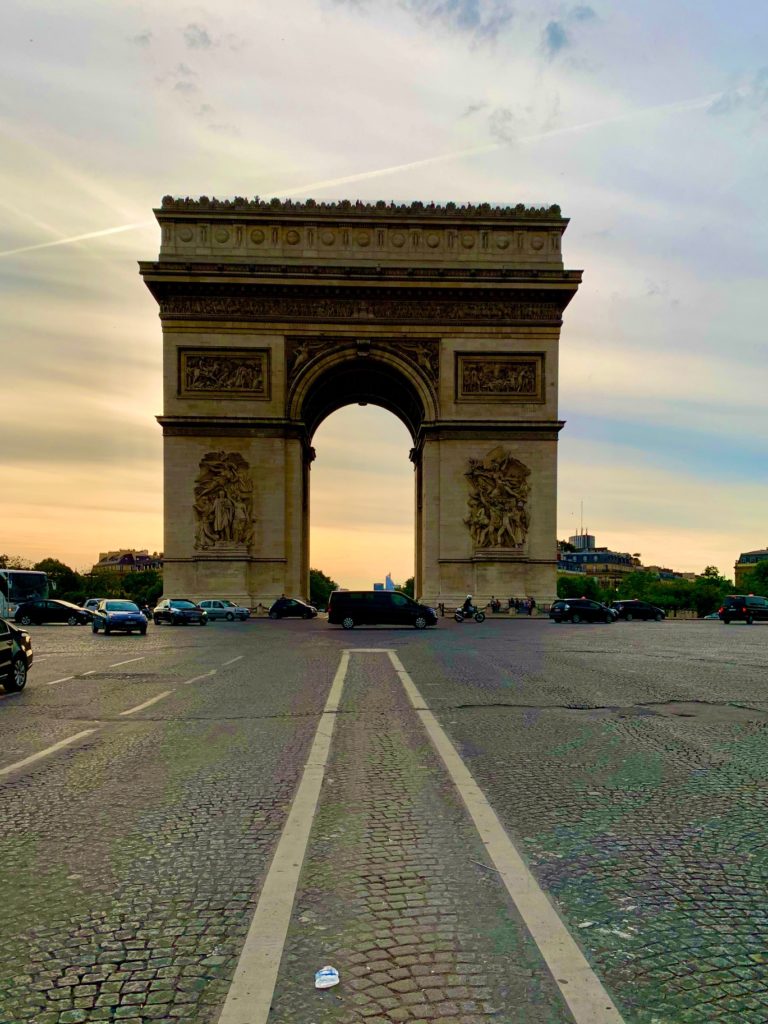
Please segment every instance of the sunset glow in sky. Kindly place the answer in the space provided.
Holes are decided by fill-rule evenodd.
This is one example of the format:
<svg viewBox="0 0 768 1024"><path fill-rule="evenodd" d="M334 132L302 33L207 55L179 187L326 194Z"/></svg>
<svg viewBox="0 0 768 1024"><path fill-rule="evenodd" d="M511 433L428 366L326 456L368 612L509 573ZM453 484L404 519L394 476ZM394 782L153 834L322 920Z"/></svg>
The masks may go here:
<svg viewBox="0 0 768 1024"><path fill-rule="evenodd" d="M130 546L162 549L161 433L153 417L161 411L161 336L156 304L138 277L137 260L156 257L160 235L151 213L163 195L272 196L558 204L572 221L563 239L565 266L585 270L584 284L566 313L561 345L559 535L573 533L583 499L586 524L602 543L684 571L716 564L729 575L740 551L766 546L768 395L763 317L767 239L768 93L764 7L749 0L571 4L541 0L298 0L216 3L6 0L0 49L4 78L0 104L0 343L2 347L0 551L36 559L50 554L82 569L107 549ZM406 455L412 443L402 423L381 409L352 407L334 414L318 430L312 478L312 563L349 587L413 574L413 471Z"/></svg>

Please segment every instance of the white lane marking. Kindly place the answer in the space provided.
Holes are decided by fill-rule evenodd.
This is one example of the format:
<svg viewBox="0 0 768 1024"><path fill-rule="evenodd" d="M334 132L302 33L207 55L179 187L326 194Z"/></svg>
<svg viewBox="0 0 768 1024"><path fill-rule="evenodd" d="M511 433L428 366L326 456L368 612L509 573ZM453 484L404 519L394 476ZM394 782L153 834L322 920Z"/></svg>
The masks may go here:
<svg viewBox="0 0 768 1024"><path fill-rule="evenodd" d="M350 651L343 651L301 780L270 866L218 1024L265 1024L268 1019L278 971L292 911L295 895L322 784L334 729L336 716L349 662Z"/></svg>
<svg viewBox="0 0 768 1024"><path fill-rule="evenodd" d="M146 656L141 656L135 658L129 659L112 664L108 666L109 668L122 666L123 665L144 660Z"/></svg>
<svg viewBox="0 0 768 1024"><path fill-rule="evenodd" d="M79 676L82 677L88 676L96 673L99 670L88 670L88 671L81 673L79 673Z"/></svg>
<svg viewBox="0 0 768 1024"><path fill-rule="evenodd" d="M126 716L131 715L148 707L154 704L176 691L172 689L171 690L165 691L146 701L130 709L120 712L120 716Z"/></svg>
<svg viewBox="0 0 768 1024"><path fill-rule="evenodd" d="M555 909L525 864L475 780L431 711L427 710L423 698L396 654L389 650L388 656L406 692L432 743L442 760L474 823L490 857L537 946L577 1024L624 1024L623 1019Z"/></svg>
<svg viewBox="0 0 768 1024"><path fill-rule="evenodd" d="M240 655L229 660L224 663L221 667L225 667L243 659L244 655Z"/></svg>
<svg viewBox="0 0 768 1024"><path fill-rule="evenodd" d="M203 679L211 677L217 673L217 669L213 669L208 672L197 676L190 679L180 685L188 685Z"/></svg>
<svg viewBox="0 0 768 1024"><path fill-rule="evenodd" d="M39 752L19 761L0 769L0 778L37 761L64 748L97 731L95 727L80 732L64 739Z"/></svg>
<svg viewBox="0 0 768 1024"><path fill-rule="evenodd" d="M49 685L49 686L66 681L68 681L74 678L74 676L66 676L68 677L63 677L49 682L45 685Z"/></svg>

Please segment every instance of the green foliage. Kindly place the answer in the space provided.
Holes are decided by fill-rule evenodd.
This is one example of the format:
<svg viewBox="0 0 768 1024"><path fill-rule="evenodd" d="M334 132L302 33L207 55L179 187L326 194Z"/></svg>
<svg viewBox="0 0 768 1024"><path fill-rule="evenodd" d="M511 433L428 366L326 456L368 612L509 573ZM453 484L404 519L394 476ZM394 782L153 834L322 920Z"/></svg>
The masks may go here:
<svg viewBox="0 0 768 1024"><path fill-rule="evenodd" d="M409 597L413 599L415 595L415 581L414 577L410 577L400 586L396 588Z"/></svg>
<svg viewBox="0 0 768 1024"><path fill-rule="evenodd" d="M611 592L606 592L595 578L584 574L573 575L559 574L557 581L557 597L562 598L586 598L604 603L613 600L615 595Z"/></svg>
<svg viewBox="0 0 768 1024"><path fill-rule="evenodd" d="M34 564L33 570L45 572L52 584L52 595L59 599L72 601L76 603L80 603L84 582L82 576L64 563L54 558L46 558Z"/></svg>
<svg viewBox="0 0 768 1024"><path fill-rule="evenodd" d="M129 597L140 606L145 604L152 608L158 603L163 591L163 581L162 574L155 570L147 570L139 572L127 573L122 578L123 594Z"/></svg>
<svg viewBox="0 0 768 1024"><path fill-rule="evenodd" d="M743 576L742 589L747 593L752 593L762 595L768 595L768 558L757 563L754 569Z"/></svg>
<svg viewBox="0 0 768 1024"><path fill-rule="evenodd" d="M311 604L320 608L327 608L328 600L331 592L339 588L339 584L321 571L316 569L310 568L310 592L309 599Z"/></svg>
<svg viewBox="0 0 768 1024"><path fill-rule="evenodd" d="M616 599L636 599L652 601L649 595L659 581L654 573L642 571L635 571L625 575L619 585L616 595Z"/></svg>
<svg viewBox="0 0 768 1024"><path fill-rule="evenodd" d="M558 541L557 543L559 551L568 552L576 552L576 547L568 541Z"/></svg>
<svg viewBox="0 0 768 1024"><path fill-rule="evenodd" d="M0 554L0 568L11 569L32 569L32 562L20 556L16 555Z"/></svg>

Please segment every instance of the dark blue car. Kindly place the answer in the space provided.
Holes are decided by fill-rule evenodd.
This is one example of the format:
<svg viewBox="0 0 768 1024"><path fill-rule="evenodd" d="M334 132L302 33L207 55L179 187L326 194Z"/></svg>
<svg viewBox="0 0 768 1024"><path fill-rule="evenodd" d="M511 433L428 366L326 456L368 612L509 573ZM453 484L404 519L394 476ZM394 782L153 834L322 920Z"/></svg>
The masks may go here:
<svg viewBox="0 0 768 1024"><path fill-rule="evenodd" d="M130 633L135 630L143 635L147 633L147 620L136 604L128 600L108 599L102 599L92 612L93 616L92 631L97 634L102 628L105 634L119 631Z"/></svg>

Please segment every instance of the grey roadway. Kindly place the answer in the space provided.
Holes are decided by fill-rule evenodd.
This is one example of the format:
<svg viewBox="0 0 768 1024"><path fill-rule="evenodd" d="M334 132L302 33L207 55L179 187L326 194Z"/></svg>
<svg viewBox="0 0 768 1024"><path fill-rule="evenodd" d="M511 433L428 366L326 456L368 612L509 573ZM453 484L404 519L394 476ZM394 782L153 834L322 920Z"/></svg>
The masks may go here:
<svg viewBox="0 0 768 1024"><path fill-rule="evenodd" d="M627 1022L768 1021L768 834L768 628L703 622L574 627L507 619L479 625L442 621L435 631L330 629L324 621L217 623L202 629L151 628L146 638L94 636L83 628L41 627L33 630L37 660L25 693L0 699L0 772L82 732L76 742L0 776L0 1020L68 1024L91 1020L217 1021L276 844L298 785L343 648L394 648ZM571 1021L561 992L506 894L384 654L359 654L351 664L275 990L270 1020L311 1024L329 1021ZM316 994L312 974L327 961L341 968L342 985Z"/></svg>

